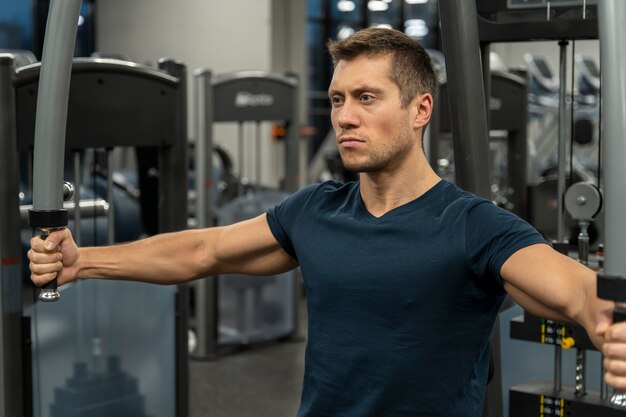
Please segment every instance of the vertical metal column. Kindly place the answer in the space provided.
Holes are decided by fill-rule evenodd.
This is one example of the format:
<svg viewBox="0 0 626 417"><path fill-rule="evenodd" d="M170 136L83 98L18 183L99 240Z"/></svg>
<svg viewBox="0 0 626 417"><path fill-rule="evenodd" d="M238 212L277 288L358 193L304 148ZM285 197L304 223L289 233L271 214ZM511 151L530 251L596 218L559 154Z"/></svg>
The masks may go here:
<svg viewBox="0 0 626 417"><path fill-rule="evenodd" d="M196 135L195 140L195 154L196 190L197 196L196 209L195 213L199 228L208 227L213 226L215 214L211 196L212 188L216 179L213 178L212 137L212 121L208 120L209 110L214 106L208 101L213 98L209 91L211 88L211 71L204 69L194 71L194 114Z"/></svg>
<svg viewBox="0 0 626 417"><path fill-rule="evenodd" d="M67 115L71 70L81 4L81 0L52 0L46 28L38 94L35 129L33 188L33 209L30 213L29 222L32 227L49 228L61 228L67 226L67 214L63 208L63 194L62 189ZM39 298L43 301L56 301L58 297L56 278L48 284L44 285Z"/></svg>
<svg viewBox="0 0 626 417"><path fill-rule="evenodd" d="M559 104L558 123L559 127L558 132L558 165L557 188L557 243L565 243L564 203L567 158L567 105L566 101L567 93L566 89L567 87L566 79L567 75L567 41L563 40L559 42L560 59L559 60ZM554 350L554 389L556 393L562 390L562 349L560 345L555 345Z"/></svg>
<svg viewBox="0 0 626 417"><path fill-rule="evenodd" d="M24 372L22 368L22 334L21 253L19 202L19 174L16 132L15 95L11 79L14 72L14 60L12 55L0 55L0 202L0 273L0 416L22 416L24 399L23 384Z"/></svg>
<svg viewBox="0 0 626 417"><path fill-rule="evenodd" d="M598 3L598 20L600 43L600 68L602 76L601 96L603 100L602 107L607 110L603 112L603 151L602 155L604 170L604 209L606 226L604 237L604 276L616 278L616 289L623 293L626 285L626 257L622 255L626 242L626 224L623 220L623 214L626 209L626 194L623 186L626 175L626 143L623 134L626 129L626 78L622 70L626 64L626 45L623 41L623 24L626 19L626 2L619 0L605 0ZM625 393L616 393L611 399L611 403L617 407L626 408ZM622 302L620 306L622 315L624 311ZM613 298L620 301L624 299ZM599 297L601 292L598 287Z"/></svg>
<svg viewBox="0 0 626 417"><path fill-rule="evenodd" d="M255 181L257 186L261 186L261 167L262 163L261 162L262 158L261 153L261 121L256 121L254 125L255 137Z"/></svg>
<svg viewBox="0 0 626 417"><path fill-rule="evenodd" d="M159 61L158 68L178 79L177 98L176 130L177 134L174 143L170 146L161 148L159 155L159 171L169 175L161 175L159 179L159 232L168 232L187 229L187 173L188 169L187 150L187 73L185 65L181 62L176 60L167 59ZM189 287L186 283L177 286L176 301L176 327L175 331L176 345L176 417L185 417L189 415L189 378L188 351Z"/></svg>
<svg viewBox="0 0 626 417"><path fill-rule="evenodd" d="M285 148L285 181L284 188L288 193L293 193L300 188L300 166L299 162L300 154L299 148L300 148L299 110L300 84L295 74L289 72L288 76L295 79L292 110L286 133Z"/></svg>
<svg viewBox="0 0 626 417"><path fill-rule="evenodd" d="M606 223L604 252L605 256L604 270L607 275L626 276L626 256L623 256L623 250L626 245L626 223L623 218L626 211L626 194L624 190L624 180L626 176L626 142L623 135L626 130L626 77L622 69L626 66L626 44L623 40L623 24L626 19L626 2L619 0L604 0L598 3L600 42L600 55L602 79L602 92L603 120L603 141L604 193L604 210Z"/></svg>
<svg viewBox="0 0 626 417"><path fill-rule="evenodd" d="M459 186L484 198L491 199L489 175L489 132L487 124L487 113L479 44L476 6L474 1L460 0L439 0L439 7L443 47L445 55L449 97L454 98L450 100L451 124L454 142L456 181Z"/></svg>
<svg viewBox="0 0 626 417"><path fill-rule="evenodd" d="M245 165L245 154L244 149L245 145L244 138L245 134L244 133L244 121L239 121L237 125L238 149L238 165L239 175L242 181L246 178L244 174L245 174L244 169ZM244 190L240 190L241 193Z"/></svg>
<svg viewBox="0 0 626 417"><path fill-rule="evenodd" d="M489 145L489 141L491 126L491 109L490 105L491 91L491 80L490 55L491 49L490 44L486 43L480 43L480 53L482 69L482 74L484 91L487 126L488 138L488 147Z"/></svg>
<svg viewBox="0 0 626 417"><path fill-rule="evenodd" d="M195 158L197 201L196 206L196 216L199 228L212 227L216 222L213 202L211 196L211 191L216 180L213 176L213 158L212 154L213 142L213 130L214 114L212 78L212 74L209 70L203 69L194 71L194 77L196 133L196 153ZM218 277L212 276L194 282L195 309L193 318L195 322L197 341L196 348L192 354L194 358L205 359L211 359L217 357L218 347Z"/></svg>
<svg viewBox="0 0 626 417"><path fill-rule="evenodd" d="M559 243L563 243L565 239L564 224L564 202L567 156L567 105L566 101L567 97L567 87L566 83L567 75L567 41L559 41L559 48L560 55L559 64L559 104L558 123L559 127L558 132L558 168L557 191L557 239Z"/></svg>

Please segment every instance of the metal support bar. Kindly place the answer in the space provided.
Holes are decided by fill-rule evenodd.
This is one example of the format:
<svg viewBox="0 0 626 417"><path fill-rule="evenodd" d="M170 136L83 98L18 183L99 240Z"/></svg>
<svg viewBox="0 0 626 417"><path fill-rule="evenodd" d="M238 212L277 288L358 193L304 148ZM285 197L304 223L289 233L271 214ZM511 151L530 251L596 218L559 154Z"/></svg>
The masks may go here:
<svg viewBox="0 0 626 417"><path fill-rule="evenodd" d="M295 91L292 97L293 102L292 107L292 117L288 124L285 145L285 181L284 188L287 192L292 193L296 192L300 187L300 139L299 114L300 82L295 83ZM297 78L295 74L289 74L290 77Z"/></svg>
<svg viewBox="0 0 626 417"><path fill-rule="evenodd" d="M623 41L623 23L626 19L626 2L619 0L606 0L599 3L600 52L603 108L608 110L603 112L603 144L602 155L604 170L604 204L605 222L608 226L605 231L604 250L605 257L604 270L607 275L626 276L626 258L622 253L626 243L626 223L622 216L626 211L626 194L624 190L624 178L626 178L626 165L623 161L626 157L626 142L623 135L626 130L626 77L623 72L626 61L626 45Z"/></svg>
<svg viewBox="0 0 626 417"><path fill-rule="evenodd" d="M177 231L187 228L188 211L179 209L186 206L188 193L187 184L187 89L187 73L185 65L180 61L169 59L161 59L157 65L160 69L177 78L178 82L175 127L175 140L172 146L162 148L159 155L159 171L169 175L162 175L159 179L159 195L167 198L161 197L158 209L159 217L159 232L166 232ZM189 326L189 285L183 284L177 286L176 301L176 331L175 335L176 347L176 417L183 417L189 414L188 332Z"/></svg>
<svg viewBox="0 0 626 417"><path fill-rule="evenodd" d="M455 97L450 102L451 121L454 143L456 181L459 186L484 198L491 199L489 175L489 154L487 114L478 36L476 5L474 1L460 0L439 0L442 38L446 62L449 97Z"/></svg>
<svg viewBox="0 0 626 417"><path fill-rule="evenodd" d="M559 48L560 53L559 68L559 103L558 124L559 128L558 133L558 167L557 190L557 239L559 243L563 243L565 238L564 226L564 201L566 173L567 145L567 105L566 101L567 97L566 85L567 71L567 41L559 41Z"/></svg>
<svg viewBox="0 0 626 417"><path fill-rule="evenodd" d="M244 169L245 165L245 154L244 149L245 145L244 140L244 121L239 121L237 125L238 149L238 165L239 175L242 181L245 177Z"/></svg>
<svg viewBox="0 0 626 417"><path fill-rule="evenodd" d="M626 165L624 161L626 154L626 142L622 134L626 129L626 79L623 70L626 60L626 45L623 41L623 23L626 19L626 2L619 0L606 0L598 3L598 22L600 39L601 85L603 107L609 111L603 112L603 152L605 203L604 207L606 228L604 238L604 274L611 276L626 277L626 258L622 253L626 240L626 224L623 220L623 214L626 209L626 194L623 188L623 182L626 177ZM616 394L610 399L614 406L625 408L623 395Z"/></svg>
<svg viewBox="0 0 626 417"><path fill-rule="evenodd" d="M0 207L0 244L0 416L24 416L23 403L24 396L23 379L28 379L22 368L22 327L21 251L19 215L19 181L18 153L16 144L15 105L15 96L11 80L14 70L14 57L10 55L0 55L0 199L2 203Z"/></svg>
<svg viewBox="0 0 626 417"><path fill-rule="evenodd" d="M62 191L67 113L72 63L81 4L81 0L53 0L51 4L46 29L39 85L35 126L33 188L33 209L30 214L29 220L30 226L44 228L41 237L45 240L50 230L67 227L67 215L63 208L63 195ZM56 278L43 286L39 298L43 301L55 301L59 299Z"/></svg>
<svg viewBox="0 0 626 417"><path fill-rule="evenodd" d="M81 0L52 0L45 35L38 95L35 130L33 198L33 204L36 210L56 210L62 207L63 158L64 156L67 113L71 71Z"/></svg>
<svg viewBox="0 0 626 417"><path fill-rule="evenodd" d="M255 136L254 140L255 140L255 182L257 186L261 186L261 159L262 161L261 152L261 121L256 121L254 125Z"/></svg>
<svg viewBox="0 0 626 417"><path fill-rule="evenodd" d="M204 69L194 71L194 86L196 106L195 119L196 134L195 153L196 186L197 196L196 211L197 227L202 228L215 226L215 208L212 201L211 194L215 179L213 175L213 157L212 153L213 141L213 111L212 75L211 71ZM194 358L203 359L210 359L216 357L218 350L218 320L217 297L218 287L217 277L212 276L196 281L192 284L194 289L192 296L199 300L205 300L205 302L195 301L192 319L197 339L196 347L191 354ZM244 146L240 141L239 145L240 149ZM239 130L243 129L239 124ZM240 168L242 162L240 157Z"/></svg>

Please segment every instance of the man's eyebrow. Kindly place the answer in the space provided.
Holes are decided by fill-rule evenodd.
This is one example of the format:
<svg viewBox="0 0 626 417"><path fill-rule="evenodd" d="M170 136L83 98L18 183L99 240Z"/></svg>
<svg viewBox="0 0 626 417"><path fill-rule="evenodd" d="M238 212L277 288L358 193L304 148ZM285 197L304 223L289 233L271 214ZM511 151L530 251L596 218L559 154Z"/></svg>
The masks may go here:
<svg viewBox="0 0 626 417"><path fill-rule="evenodd" d="M350 90L350 94L355 95L359 95L363 93L369 92L377 94L382 94L384 90L381 88L368 85L362 85ZM335 94L341 94L338 89L333 88L329 88L328 93L329 97Z"/></svg>
<svg viewBox="0 0 626 417"><path fill-rule="evenodd" d="M360 94L366 92L370 92L379 94L383 92L383 89L381 88L369 85L364 85L354 89L354 93L355 92Z"/></svg>

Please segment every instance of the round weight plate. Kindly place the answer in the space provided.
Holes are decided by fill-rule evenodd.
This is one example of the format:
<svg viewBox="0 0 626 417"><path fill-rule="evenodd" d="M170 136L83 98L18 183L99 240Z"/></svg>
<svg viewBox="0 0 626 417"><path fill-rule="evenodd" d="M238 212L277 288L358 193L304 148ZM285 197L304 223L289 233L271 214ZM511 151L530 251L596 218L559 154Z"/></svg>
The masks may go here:
<svg viewBox="0 0 626 417"><path fill-rule="evenodd" d="M574 220L588 221L593 220L600 210L602 202L601 194L596 186L588 182L579 182L570 186L565 195L565 206Z"/></svg>

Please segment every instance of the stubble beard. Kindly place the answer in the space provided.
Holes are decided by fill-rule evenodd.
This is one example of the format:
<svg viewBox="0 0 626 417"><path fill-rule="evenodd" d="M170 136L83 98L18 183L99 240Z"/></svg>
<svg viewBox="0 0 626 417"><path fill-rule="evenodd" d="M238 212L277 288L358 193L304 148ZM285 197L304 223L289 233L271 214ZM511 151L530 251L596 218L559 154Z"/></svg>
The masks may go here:
<svg viewBox="0 0 626 417"><path fill-rule="evenodd" d="M368 154L366 159L362 161L351 161L340 152L341 159L345 169L350 172L359 173L368 173L382 171L391 163L405 156L409 151L411 144L409 139L409 132L403 131L391 139L384 143L380 150L376 152Z"/></svg>

